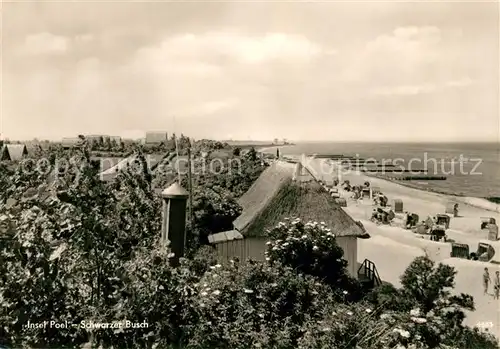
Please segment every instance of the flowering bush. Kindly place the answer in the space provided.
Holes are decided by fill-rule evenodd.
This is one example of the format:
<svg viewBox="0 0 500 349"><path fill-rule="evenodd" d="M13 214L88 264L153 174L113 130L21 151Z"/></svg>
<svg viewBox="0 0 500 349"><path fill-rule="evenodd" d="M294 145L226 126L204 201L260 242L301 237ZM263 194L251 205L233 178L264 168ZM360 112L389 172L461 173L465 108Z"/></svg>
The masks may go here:
<svg viewBox="0 0 500 349"><path fill-rule="evenodd" d="M337 245L335 236L324 223L310 222L304 223L299 219L281 223L269 232L270 239L266 253L267 258L270 263L278 262L294 269L304 274L313 276L332 287L338 298L345 300L353 300L359 298L359 286L355 279L349 276L346 268L347 262L343 257L343 249Z"/></svg>
<svg viewBox="0 0 500 349"><path fill-rule="evenodd" d="M332 296L326 286L307 276L298 276L292 269L276 265L272 267L261 263L241 264L234 262L226 266L214 265L199 282L196 286L198 298L194 301L199 322L197 326L193 326L189 343L190 347L270 348L281 347L295 347L303 332L301 327L308 321L319 320L325 307L332 303Z"/></svg>

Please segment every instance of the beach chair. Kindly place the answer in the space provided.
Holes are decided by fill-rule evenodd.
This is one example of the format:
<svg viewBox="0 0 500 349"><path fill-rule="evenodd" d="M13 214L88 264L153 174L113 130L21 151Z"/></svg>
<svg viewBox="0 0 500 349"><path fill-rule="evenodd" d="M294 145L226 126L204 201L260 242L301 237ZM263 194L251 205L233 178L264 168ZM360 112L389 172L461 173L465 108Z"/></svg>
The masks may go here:
<svg viewBox="0 0 500 349"><path fill-rule="evenodd" d="M407 229L411 229L417 226L417 225L419 221L419 217L417 214L411 213L407 213L406 216L406 221L405 228Z"/></svg>
<svg viewBox="0 0 500 349"><path fill-rule="evenodd" d="M456 243L452 243L452 249L449 257L456 258L470 259L470 255L469 246L466 244Z"/></svg>
<svg viewBox="0 0 500 349"><path fill-rule="evenodd" d="M400 199L395 199L393 205L394 211L397 213L402 213L403 211L403 201Z"/></svg>
<svg viewBox="0 0 500 349"><path fill-rule="evenodd" d="M488 224L487 228L488 230L488 240L493 241L497 241L498 239L498 226L495 224Z"/></svg>
<svg viewBox="0 0 500 349"><path fill-rule="evenodd" d="M498 241L480 240L478 244L477 253L476 251L475 255L480 261L493 263L496 264L500 264L500 254L496 251L500 251L500 242Z"/></svg>
<svg viewBox="0 0 500 349"><path fill-rule="evenodd" d="M373 187L371 188L372 196L373 197L374 197L379 194L381 193L380 187Z"/></svg>
<svg viewBox="0 0 500 349"><path fill-rule="evenodd" d="M496 222L495 218L489 217L481 217L481 230L483 229L487 229L488 225L491 224L496 224Z"/></svg>
<svg viewBox="0 0 500 349"><path fill-rule="evenodd" d="M439 225L444 225L447 230L449 228L451 217L446 214L437 214L436 217L436 224Z"/></svg>
<svg viewBox="0 0 500 349"><path fill-rule="evenodd" d="M433 241L437 241L444 240L445 243L446 241L446 237L445 230L446 230L444 226L440 225L435 225L431 228L430 233L432 242Z"/></svg>

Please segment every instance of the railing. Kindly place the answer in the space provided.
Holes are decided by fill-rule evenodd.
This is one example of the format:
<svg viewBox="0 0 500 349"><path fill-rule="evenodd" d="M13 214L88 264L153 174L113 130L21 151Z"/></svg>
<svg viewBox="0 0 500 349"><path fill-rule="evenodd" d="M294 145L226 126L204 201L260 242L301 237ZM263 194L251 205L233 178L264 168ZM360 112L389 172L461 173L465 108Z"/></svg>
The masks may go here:
<svg viewBox="0 0 500 349"><path fill-rule="evenodd" d="M373 281L374 286L380 286L382 282L379 275L375 265L371 260L365 259L361 265L358 270L358 279L360 276L364 276L370 280Z"/></svg>

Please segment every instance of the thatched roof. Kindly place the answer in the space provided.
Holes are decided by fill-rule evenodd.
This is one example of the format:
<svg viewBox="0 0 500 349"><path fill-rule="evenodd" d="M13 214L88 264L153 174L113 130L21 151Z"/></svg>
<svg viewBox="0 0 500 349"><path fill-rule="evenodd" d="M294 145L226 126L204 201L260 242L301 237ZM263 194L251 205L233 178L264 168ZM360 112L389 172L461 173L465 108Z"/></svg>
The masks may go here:
<svg viewBox="0 0 500 349"><path fill-rule="evenodd" d="M28 154L27 148L25 144L5 144L2 148L1 152L0 153L0 160L20 161L21 160Z"/></svg>
<svg viewBox="0 0 500 349"><path fill-rule="evenodd" d="M283 171L284 162L278 161L264 172L244 196L240 198L240 203L243 207L243 212L233 224L235 228L247 237L264 235L267 230L272 228L287 218L299 218L305 222L309 221L324 222L332 231L337 236L369 237L362 225L356 222L342 209L322 186L305 173L297 172L293 164L285 164L291 170ZM293 176L300 173L300 177Z"/></svg>
<svg viewBox="0 0 500 349"><path fill-rule="evenodd" d="M238 231L243 232L252 221L268 204L280 189L281 184L293 175L294 165L283 162L274 162L271 166L264 170L259 177L246 193L242 195L238 201L239 204L242 208L242 213L233 223L233 225Z"/></svg>

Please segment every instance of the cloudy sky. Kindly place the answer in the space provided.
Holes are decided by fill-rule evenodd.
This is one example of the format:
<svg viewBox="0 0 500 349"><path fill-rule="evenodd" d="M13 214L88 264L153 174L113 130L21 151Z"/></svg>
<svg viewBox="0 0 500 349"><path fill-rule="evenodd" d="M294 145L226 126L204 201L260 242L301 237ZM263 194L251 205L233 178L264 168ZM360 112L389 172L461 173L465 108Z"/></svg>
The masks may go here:
<svg viewBox="0 0 500 349"><path fill-rule="evenodd" d="M300 3L284 2L191 2L177 3L73 2L3 3L2 102L0 132L9 139L56 138L84 133L139 136L148 130L175 130L196 138L271 139L276 137L297 140L466 141L499 139L499 10L496 2L397 3L385 1Z"/></svg>

